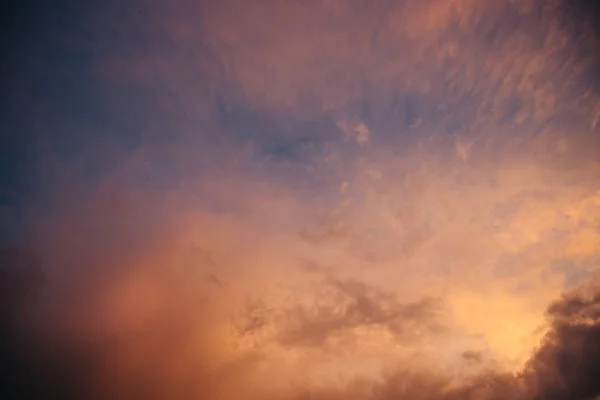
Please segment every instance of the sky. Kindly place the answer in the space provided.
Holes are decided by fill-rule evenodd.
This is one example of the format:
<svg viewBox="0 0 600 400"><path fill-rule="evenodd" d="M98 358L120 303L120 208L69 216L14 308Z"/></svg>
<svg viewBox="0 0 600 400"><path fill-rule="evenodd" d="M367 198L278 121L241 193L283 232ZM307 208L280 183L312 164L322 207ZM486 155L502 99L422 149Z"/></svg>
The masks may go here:
<svg viewBox="0 0 600 400"><path fill-rule="evenodd" d="M600 346L600 97L599 14L592 2L557 0L192 0L62 1L4 5L2 50L10 57L2 64L0 122L0 253L3 287L0 331L4 356L2 388L15 398L265 400L513 399L592 400L600 397Z"/></svg>

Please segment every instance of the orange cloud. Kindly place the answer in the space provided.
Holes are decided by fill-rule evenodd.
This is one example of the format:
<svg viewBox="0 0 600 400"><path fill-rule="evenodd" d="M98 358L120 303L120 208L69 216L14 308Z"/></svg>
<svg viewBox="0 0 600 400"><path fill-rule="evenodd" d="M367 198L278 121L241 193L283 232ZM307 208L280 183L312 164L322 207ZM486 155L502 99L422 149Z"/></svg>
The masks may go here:
<svg viewBox="0 0 600 400"><path fill-rule="evenodd" d="M135 23L98 15L98 20L162 39L127 55L99 51L95 71L110 85L129 83L151 85L157 106L139 117L173 132L168 141L145 135L139 149L111 164L106 173L91 181L73 165L42 164L54 197L51 206L42 202L29 213L30 247L7 250L2 271L9 285L2 311L2 331L17 378L6 380L20 391L56 392L59 398L147 399L393 399L591 398L600 392L591 378L597 369L597 295L584 285L597 275L600 238L599 166L589 123L564 122L561 117L592 119L596 94L576 92L590 60L568 52L578 45L552 8L529 1L314 2L228 1L217 3L166 3ZM39 265L12 268L33 253ZM40 383L27 390L19 381Z"/></svg>

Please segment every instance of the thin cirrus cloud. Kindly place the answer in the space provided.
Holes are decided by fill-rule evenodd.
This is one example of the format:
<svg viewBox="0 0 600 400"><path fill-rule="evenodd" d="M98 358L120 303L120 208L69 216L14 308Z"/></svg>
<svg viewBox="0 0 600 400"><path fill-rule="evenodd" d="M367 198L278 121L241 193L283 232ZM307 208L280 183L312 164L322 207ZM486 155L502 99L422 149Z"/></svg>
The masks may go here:
<svg viewBox="0 0 600 400"><path fill-rule="evenodd" d="M31 173L37 199L28 205L28 246L4 250L3 265L20 264L19 269L3 268L10 287L2 316L14 374L2 378L12 390L61 398L236 399L460 399L591 399L600 393L592 378L598 369L596 280L600 243L600 184L594 121L598 95L590 84L595 58L584 51L595 42L593 35L575 37L560 2L514 1L230 1L218 2L158 2L117 7L89 5L79 17L88 40L61 31L48 37L59 47L86 54L86 64L66 65L89 78L85 93L106 118L79 136L74 157L44 153ZM52 116L65 130L73 129L65 113Z"/></svg>

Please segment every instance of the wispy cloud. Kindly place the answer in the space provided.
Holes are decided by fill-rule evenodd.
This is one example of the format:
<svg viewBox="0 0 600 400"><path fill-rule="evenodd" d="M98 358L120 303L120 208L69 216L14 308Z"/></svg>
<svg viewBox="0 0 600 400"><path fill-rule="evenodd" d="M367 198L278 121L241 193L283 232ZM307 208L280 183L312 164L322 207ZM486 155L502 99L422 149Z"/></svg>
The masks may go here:
<svg viewBox="0 0 600 400"><path fill-rule="evenodd" d="M72 24L86 26L90 43L65 35L51 36L86 60L68 65L89 80L68 82L82 90L82 111L65 114L47 112L67 134L48 141L30 172L33 200L25 205L28 243L2 252L2 273L6 275L1 330L13 375L4 380L18 390L56 391L58 398L147 399L465 399L587 399L600 394L592 379L597 368L597 291L593 285L600 255L600 166L593 123L599 95L586 84L595 58L581 53L595 38L574 36L559 9L538 1L227 1L219 2L158 2L111 7L97 4ZM76 114L87 128L76 144L68 141L78 128Z"/></svg>

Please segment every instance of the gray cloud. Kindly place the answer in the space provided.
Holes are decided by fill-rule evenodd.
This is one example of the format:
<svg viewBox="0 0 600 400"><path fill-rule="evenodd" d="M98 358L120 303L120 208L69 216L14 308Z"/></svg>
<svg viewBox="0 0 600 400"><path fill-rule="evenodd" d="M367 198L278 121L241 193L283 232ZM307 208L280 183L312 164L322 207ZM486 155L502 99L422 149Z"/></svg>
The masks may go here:
<svg viewBox="0 0 600 400"><path fill-rule="evenodd" d="M301 346L318 347L326 345L329 337L336 336L352 335L352 330L356 328L373 326L385 328L400 341L411 342L418 339L421 330L425 333L443 331L443 327L436 317L442 312L443 308L438 299L426 298L413 303L404 304L399 302L393 295L368 287L362 282L350 280L343 281L331 278L326 283L340 294L332 304L324 305L316 305L313 309L297 306L286 315L286 324L278 340L285 346Z"/></svg>

